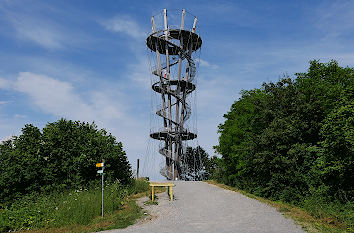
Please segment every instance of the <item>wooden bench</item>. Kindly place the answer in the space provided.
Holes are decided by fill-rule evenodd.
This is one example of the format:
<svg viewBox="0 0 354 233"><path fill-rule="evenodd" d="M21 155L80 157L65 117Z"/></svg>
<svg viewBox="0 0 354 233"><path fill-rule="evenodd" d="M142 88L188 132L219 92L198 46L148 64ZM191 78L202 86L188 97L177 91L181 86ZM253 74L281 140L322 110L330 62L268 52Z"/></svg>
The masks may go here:
<svg viewBox="0 0 354 233"><path fill-rule="evenodd" d="M151 195L152 199L151 197L152 202L154 202L154 194L155 196L154 188L157 187L167 187L168 189L168 194L170 198L170 201L173 201L173 186L175 186L175 184L171 183L154 182L152 182L148 185L151 187L152 193L152 197Z"/></svg>

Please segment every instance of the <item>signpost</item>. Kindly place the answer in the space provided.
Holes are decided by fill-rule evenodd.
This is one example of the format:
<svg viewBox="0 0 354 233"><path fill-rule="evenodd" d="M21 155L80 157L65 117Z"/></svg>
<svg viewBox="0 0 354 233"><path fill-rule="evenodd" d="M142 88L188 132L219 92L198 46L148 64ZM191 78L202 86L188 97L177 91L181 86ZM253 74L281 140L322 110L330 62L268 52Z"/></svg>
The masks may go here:
<svg viewBox="0 0 354 233"><path fill-rule="evenodd" d="M101 167L102 169L97 171L97 173L101 174L102 182L102 205L101 203L102 209L102 218L103 216L104 207L103 203L104 205L103 199L104 201L104 158L101 163L96 163L96 167L100 168Z"/></svg>

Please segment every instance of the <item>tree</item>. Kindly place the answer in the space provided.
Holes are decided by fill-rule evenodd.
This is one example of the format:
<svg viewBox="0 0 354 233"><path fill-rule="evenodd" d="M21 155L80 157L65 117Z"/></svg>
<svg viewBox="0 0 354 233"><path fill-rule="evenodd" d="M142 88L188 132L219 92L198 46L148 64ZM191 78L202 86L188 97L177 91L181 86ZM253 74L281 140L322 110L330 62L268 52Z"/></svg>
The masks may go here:
<svg viewBox="0 0 354 233"><path fill-rule="evenodd" d="M1 143L0 150L2 165L0 180L0 190L4 190L1 193L1 199L19 195L41 189L43 175L41 171L43 166L44 161L41 157L41 152L40 147L41 143L40 139L41 135L40 130L36 127L28 123L22 130L22 134L18 137L14 137L11 139Z"/></svg>
<svg viewBox="0 0 354 233"><path fill-rule="evenodd" d="M354 69L338 67L337 62L321 63L312 60L308 72L296 74L296 78L292 79L288 77L283 78L277 82L264 83L261 88L242 92L239 100L235 101L228 113L224 115L225 122L219 125L218 133L220 133L219 144L215 147L216 151L222 155L221 164L222 175L220 179L226 183L262 196L293 202L297 202L307 195L312 195L313 191L325 187L326 194L333 198L337 198L345 192L345 196L353 196L353 124L351 116L353 115Z"/></svg>
<svg viewBox="0 0 354 233"><path fill-rule="evenodd" d="M62 119L53 123L48 123L44 128L42 133L37 127L30 125L25 125L20 136L11 139L0 144L0 159L1 163L0 190L3 190L0 195L1 200L8 199L20 195L36 191L49 191L56 189L76 188L88 185L92 181L98 179L95 164L105 158L105 171L108 182L118 180L123 184L127 184L131 182L132 176L131 168L129 164L121 142L117 142L115 137L108 133L103 129L99 130L96 125L82 122Z"/></svg>
<svg viewBox="0 0 354 233"><path fill-rule="evenodd" d="M184 180L203 180L208 179L216 168L216 157L209 158L208 154L202 147L198 146L196 148L188 147L187 146L186 151L181 158L181 178Z"/></svg>

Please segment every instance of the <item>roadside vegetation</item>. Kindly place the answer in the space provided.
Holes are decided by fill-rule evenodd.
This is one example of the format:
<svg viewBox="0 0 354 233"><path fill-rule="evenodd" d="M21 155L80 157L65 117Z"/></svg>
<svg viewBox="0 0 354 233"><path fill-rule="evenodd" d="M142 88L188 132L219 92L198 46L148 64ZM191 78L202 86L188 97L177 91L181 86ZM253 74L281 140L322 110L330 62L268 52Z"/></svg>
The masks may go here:
<svg viewBox="0 0 354 233"><path fill-rule="evenodd" d="M3 232L34 229L51 229L43 231L57 232L62 230L66 232L80 232L100 230L112 227L124 227L133 223L142 214L140 209L133 200L134 196L138 193L148 194L149 185L147 181L141 180L135 181L132 177L132 171L121 143L103 129L99 130L96 125L77 121L62 119L56 122L47 124L43 130L31 125L25 125L20 136L12 138L0 144L0 231ZM101 179L94 164L102 161L105 158L104 218L101 218Z"/></svg>
<svg viewBox="0 0 354 233"><path fill-rule="evenodd" d="M241 96L231 107L230 111L224 115L225 122L219 125L219 143L214 149L222 156L218 161L218 167L211 176L217 181L258 196L292 205L301 208L314 218L323 220L333 227L328 230L319 226L313 226L320 232L354 232L354 130L354 68L340 67L337 62L321 63L317 61L311 61L307 73L298 73L295 78L285 77L276 82L264 83L261 88L241 91Z"/></svg>
<svg viewBox="0 0 354 233"><path fill-rule="evenodd" d="M34 232L59 232L65 228L65 231L78 232L94 231L107 229L120 228L133 224L142 214L141 208L136 205L134 199L134 194L145 192L146 196L149 189L148 182L143 180L133 181L130 185L126 186L116 182L106 185L104 192L104 218L101 217L101 186L99 182L91 184L90 187L81 189L61 192L55 192L45 195L37 193L31 193L13 202L1 210L0 225L1 232L6 232L12 230L21 230L38 229Z"/></svg>

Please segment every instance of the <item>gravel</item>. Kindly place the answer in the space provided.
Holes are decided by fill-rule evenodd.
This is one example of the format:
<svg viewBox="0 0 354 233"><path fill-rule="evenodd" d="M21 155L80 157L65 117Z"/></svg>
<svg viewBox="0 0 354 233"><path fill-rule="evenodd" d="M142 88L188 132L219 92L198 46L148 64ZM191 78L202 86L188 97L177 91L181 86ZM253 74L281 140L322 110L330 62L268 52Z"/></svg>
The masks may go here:
<svg viewBox="0 0 354 233"><path fill-rule="evenodd" d="M105 231L105 233L111 232L124 233L132 232L149 233L206 233L210 232L215 233L229 233L233 232L252 233L296 233L305 232L290 219L285 218L284 216L273 208L256 200L245 196L239 193L217 187L204 182L190 181L176 181L174 189L175 201L169 201L166 193L159 194L158 205L144 206L145 211L148 213L148 217L136 224L124 229ZM148 199L142 199L138 201L141 203Z"/></svg>

